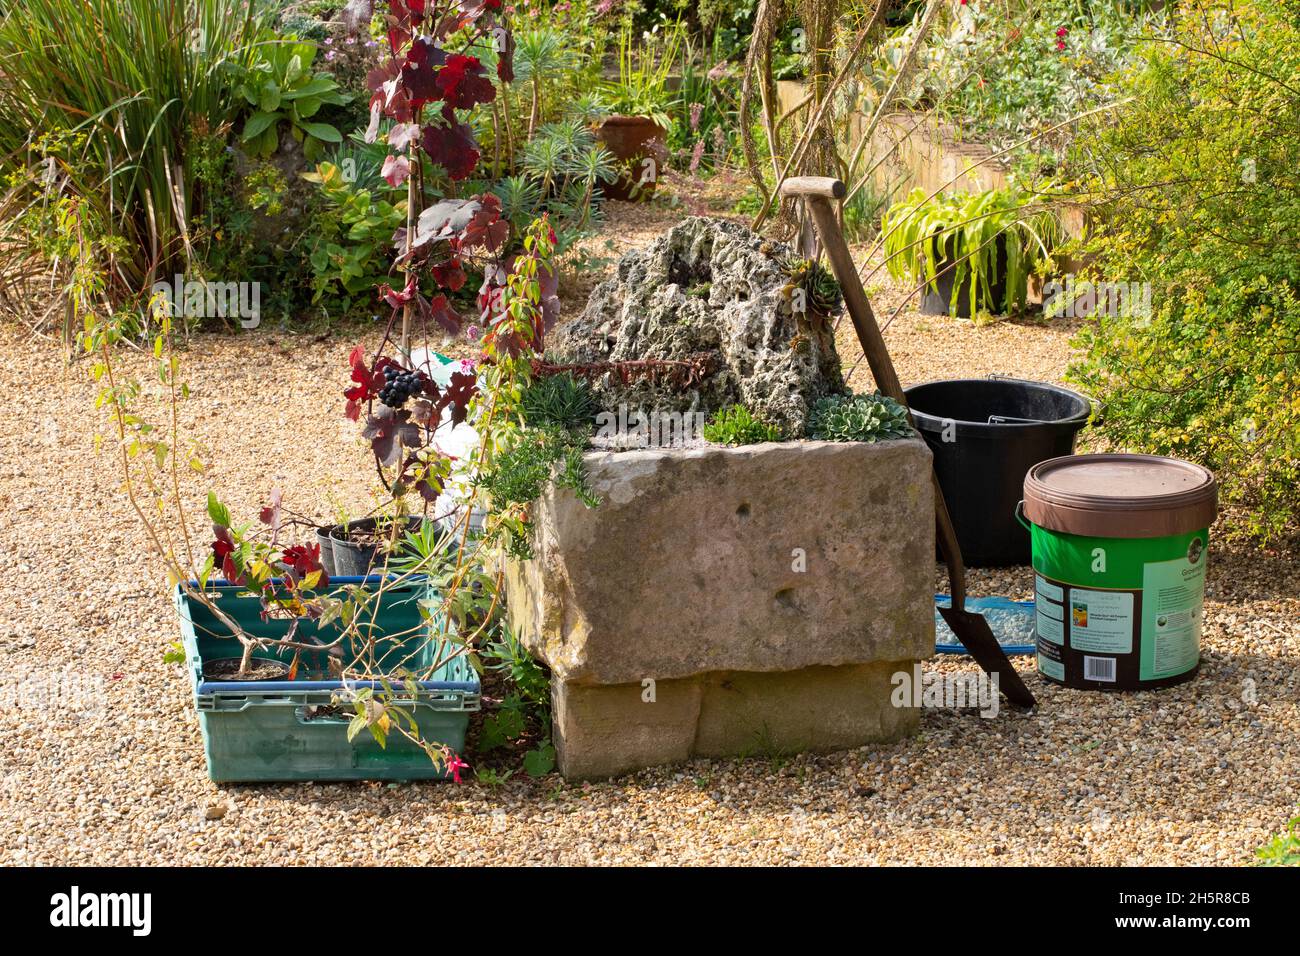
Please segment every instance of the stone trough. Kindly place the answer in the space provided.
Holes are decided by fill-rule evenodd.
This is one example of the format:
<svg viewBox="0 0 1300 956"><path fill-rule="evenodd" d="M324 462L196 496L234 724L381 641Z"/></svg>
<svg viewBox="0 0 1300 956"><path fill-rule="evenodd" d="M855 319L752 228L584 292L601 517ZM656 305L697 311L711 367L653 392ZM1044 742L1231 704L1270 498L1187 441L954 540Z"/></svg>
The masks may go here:
<svg viewBox="0 0 1300 956"><path fill-rule="evenodd" d="M918 711L891 706L891 675L933 654L933 506L930 451L919 438L871 444L802 441L737 447L667 448L587 453L586 464L600 507L588 510L565 489L552 489L534 506L535 556L506 568L506 594L511 624L527 648L551 667L558 768L568 778L593 778L700 757L843 749L901 737L916 728Z"/></svg>

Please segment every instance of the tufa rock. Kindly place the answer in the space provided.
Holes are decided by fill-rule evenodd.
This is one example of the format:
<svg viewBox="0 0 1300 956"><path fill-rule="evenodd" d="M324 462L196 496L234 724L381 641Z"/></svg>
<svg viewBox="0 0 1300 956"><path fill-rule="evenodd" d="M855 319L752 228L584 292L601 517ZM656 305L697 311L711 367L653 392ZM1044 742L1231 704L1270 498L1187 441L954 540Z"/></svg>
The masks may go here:
<svg viewBox="0 0 1300 956"><path fill-rule="evenodd" d="M610 411L625 403L630 410L711 413L734 402L744 404L756 415L781 427L787 438L802 438L808 410L818 398L845 390L831 327L826 317L796 310L790 294L785 245L766 241L740 225L724 220L695 217L686 219L646 247L626 253L620 261L616 276L595 287L581 316L557 329L547 356L558 364L635 360L682 360L706 354L710 373L686 386L643 378L627 383L609 375L595 381L598 400Z"/></svg>

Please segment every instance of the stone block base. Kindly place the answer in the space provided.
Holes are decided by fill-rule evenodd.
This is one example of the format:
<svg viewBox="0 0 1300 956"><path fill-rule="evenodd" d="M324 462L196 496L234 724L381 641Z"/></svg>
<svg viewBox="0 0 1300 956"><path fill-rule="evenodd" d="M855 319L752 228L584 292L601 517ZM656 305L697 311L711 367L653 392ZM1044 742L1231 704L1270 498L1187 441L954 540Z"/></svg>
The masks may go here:
<svg viewBox="0 0 1300 956"><path fill-rule="evenodd" d="M639 683L593 685L553 680L554 735L560 772L569 779L603 778L651 766L683 762L691 758L791 754L802 751L832 751L898 739L916 730L920 711L892 706L890 677L897 671L911 672L912 660L835 666L815 666L787 672L711 672L690 677Z"/></svg>

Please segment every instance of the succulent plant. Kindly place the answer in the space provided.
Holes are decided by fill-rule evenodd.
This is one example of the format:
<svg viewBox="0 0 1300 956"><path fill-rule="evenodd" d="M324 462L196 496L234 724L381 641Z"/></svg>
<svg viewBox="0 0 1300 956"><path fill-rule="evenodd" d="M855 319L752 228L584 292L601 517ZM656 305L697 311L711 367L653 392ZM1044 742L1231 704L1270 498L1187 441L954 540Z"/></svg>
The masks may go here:
<svg viewBox="0 0 1300 956"><path fill-rule="evenodd" d="M744 445L783 440L779 427L756 418L744 405L736 404L722 409L703 427L703 437L710 443L728 445Z"/></svg>
<svg viewBox="0 0 1300 956"><path fill-rule="evenodd" d="M589 384L567 373L535 378L524 390L520 398L520 409L527 425L534 427L556 426L569 430L580 429L591 425L599 409Z"/></svg>
<svg viewBox="0 0 1300 956"><path fill-rule="evenodd" d="M826 397L817 401L810 412L808 422L808 434L815 440L874 442L914 436L906 409L895 400L879 394L867 395L838 395Z"/></svg>
<svg viewBox="0 0 1300 956"><path fill-rule="evenodd" d="M789 280L782 290L796 312L821 318L830 318L838 312L842 303L842 294L840 286L834 276L816 260L788 257L783 264Z"/></svg>

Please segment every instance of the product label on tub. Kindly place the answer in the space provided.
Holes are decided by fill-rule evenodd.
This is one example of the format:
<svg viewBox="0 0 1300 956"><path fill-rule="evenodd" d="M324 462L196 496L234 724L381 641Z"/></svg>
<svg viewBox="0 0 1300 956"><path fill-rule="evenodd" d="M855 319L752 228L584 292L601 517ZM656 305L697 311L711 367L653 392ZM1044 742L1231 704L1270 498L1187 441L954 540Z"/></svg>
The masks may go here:
<svg viewBox="0 0 1300 956"><path fill-rule="evenodd" d="M1126 591L1107 591L1071 588L1069 598L1070 628L1070 646L1077 650L1093 653L1126 654L1132 652L1134 627L1134 595Z"/></svg>
<svg viewBox="0 0 1300 956"><path fill-rule="evenodd" d="M1186 556L1170 561L1146 563L1143 570L1143 586L1142 642L1140 671L1142 679L1157 679L1184 673L1196 664L1199 658L1206 562L1204 544L1198 537L1190 545Z"/></svg>

